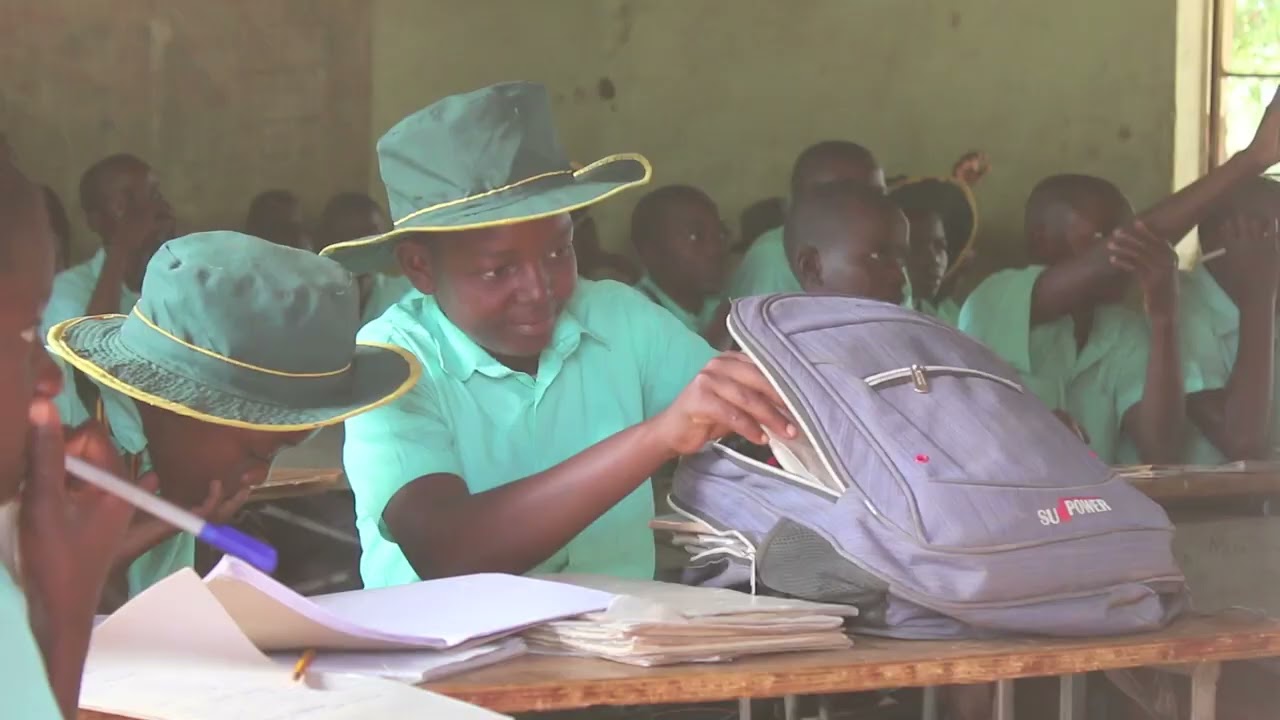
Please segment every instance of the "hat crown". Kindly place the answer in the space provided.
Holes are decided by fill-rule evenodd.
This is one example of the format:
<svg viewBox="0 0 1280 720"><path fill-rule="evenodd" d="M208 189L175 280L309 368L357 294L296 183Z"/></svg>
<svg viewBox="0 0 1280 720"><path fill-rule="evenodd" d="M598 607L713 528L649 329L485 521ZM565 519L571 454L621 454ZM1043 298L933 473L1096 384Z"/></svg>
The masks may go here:
<svg viewBox="0 0 1280 720"><path fill-rule="evenodd" d="M217 231L191 234L167 242L155 253L147 268L137 312L157 328L181 342L238 363L278 373L316 374L342 371L352 360L359 320L359 291L350 273L331 260L237 232Z"/></svg>
<svg viewBox="0 0 1280 720"><path fill-rule="evenodd" d="M555 130L549 94L543 85L525 82L510 82L444 98L396 123L377 143L380 172L387 190L392 219L397 220L424 209L485 193L549 173L569 173L571 169Z"/></svg>

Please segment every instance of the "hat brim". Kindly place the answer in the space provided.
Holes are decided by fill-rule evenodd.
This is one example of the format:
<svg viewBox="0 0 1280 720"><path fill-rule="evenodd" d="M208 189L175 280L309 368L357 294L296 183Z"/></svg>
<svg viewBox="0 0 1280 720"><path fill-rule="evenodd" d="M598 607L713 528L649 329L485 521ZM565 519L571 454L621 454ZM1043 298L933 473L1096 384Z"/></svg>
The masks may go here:
<svg viewBox="0 0 1280 720"><path fill-rule="evenodd" d="M214 424L263 431L282 432L311 430L337 424L351 417L386 404L406 394L419 379L421 367L406 349L388 345L357 344L351 365L352 380L342 398L319 400L314 405L285 407L227 389L215 388L167 367L160 366L126 347L119 336L125 315L79 317L51 327L47 340L52 351L96 382L149 405Z"/></svg>
<svg viewBox="0 0 1280 720"><path fill-rule="evenodd" d="M646 184L651 179L652 169L647 159L637 154L620 154L607 157L573 172L554 173L451 202L424 209L398 221L390 232L331 245L321 250L321 255L335 260L354 273L387 271L394 263L391 252L394 241L414 233L460 231L509 225L565 213L592 205L630 188Z"/></svg>

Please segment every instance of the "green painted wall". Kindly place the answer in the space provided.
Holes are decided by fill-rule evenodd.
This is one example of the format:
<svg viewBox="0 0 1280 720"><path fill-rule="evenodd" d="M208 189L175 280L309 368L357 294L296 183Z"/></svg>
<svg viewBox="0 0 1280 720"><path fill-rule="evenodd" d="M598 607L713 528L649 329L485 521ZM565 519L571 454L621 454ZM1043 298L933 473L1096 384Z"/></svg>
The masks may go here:
<svg viewBox="0 0 1280 720"><path fill-rule="evenodd" d="M404 115L444 95L511 78L542 81L554 91L563 142L583 163L616 151L642 151L654 161L657 183L690 182L709 191L733 223L744 204L784 190L791 162L804 145L823 138L849 138L871 146L891 173L944 172L958 155L974 147L988 151L995 168L980 190L986 240L1014 250L1020 247L1021 206L1032 183L1050 172L1092 172L1115 180L1139 206L1167 193L1174 176L1178 14L1174 7L1204 0L1078 0L1072 4L1045 0L488 0L375 0L372 22L372 116L373 139ZM599 213L607 245L625 246L622 221L638 194L608 203ZM600 96L605 77L616 91L612 99Z"/></svg>

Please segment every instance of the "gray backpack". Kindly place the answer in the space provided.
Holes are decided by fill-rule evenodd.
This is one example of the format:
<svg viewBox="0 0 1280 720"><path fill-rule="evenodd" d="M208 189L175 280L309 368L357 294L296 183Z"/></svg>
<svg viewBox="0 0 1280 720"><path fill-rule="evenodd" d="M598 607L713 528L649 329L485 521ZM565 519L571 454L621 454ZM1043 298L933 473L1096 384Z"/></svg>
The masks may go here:
<svg viewBox="0 0 1280 720"><path fill-rule="evenodd" d="M862 631L907 638L955 638L1014 632L1066 636L1114 634L1155 629L1166 624L1186 606L1185 580L1171 553L1173 529L1163 509L1114 474L1021 383L1015 371L979 342L922 314L888 304L847 297L774 294L735 301L729 319L729 331L786 400L802 431L795 441L771 440L777 468L717 443L681 462L674 479L670 505L700 530L684 533L682 543L695 555L691 570L724 583L740 579L784 595L858 606Z"/></svg>

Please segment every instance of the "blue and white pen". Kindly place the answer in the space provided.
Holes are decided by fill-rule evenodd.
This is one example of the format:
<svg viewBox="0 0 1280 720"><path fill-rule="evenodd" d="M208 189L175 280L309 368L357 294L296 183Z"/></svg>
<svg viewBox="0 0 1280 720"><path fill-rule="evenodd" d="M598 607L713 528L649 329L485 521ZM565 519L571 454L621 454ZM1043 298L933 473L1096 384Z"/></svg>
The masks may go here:
<svg viewBox="0 0 1280 720"><path fill-rule="evenodd" d="M278 557L275 548L229 526L207 522L198 516L78 458L67 456L66 468L73 475L132 504L136 507L176 527L193 535L203 542L225 553L232 555L269 574L276 569Z"/></svg>

